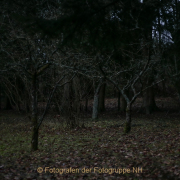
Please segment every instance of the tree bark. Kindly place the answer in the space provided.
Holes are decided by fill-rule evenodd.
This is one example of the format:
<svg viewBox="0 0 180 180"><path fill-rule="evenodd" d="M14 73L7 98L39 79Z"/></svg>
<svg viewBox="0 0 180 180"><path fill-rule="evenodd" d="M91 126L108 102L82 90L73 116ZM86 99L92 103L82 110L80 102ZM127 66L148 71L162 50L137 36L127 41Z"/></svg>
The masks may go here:
<svg viewBox="0 0 180 180"><path fill-rule="evenodd" d="M68 83L64 85L63 99L62 97L62 99L60 112L64 115L68 115L70 104L71 106L71 101L70 103L71 100L70 95L71 91L70 93L71 85L72 84ZM65 78L65 81L67 81L67 78Z"/></svg>
<svg viewBox="0 0 180 180"><path fill-rule="evenodd" d="M126 121L124 131L125 134L129 133L131 130L131 112L132 104L131 103L127 103L126 112Z"/></svg>
<svg viewBox="0 0 180 180"><path fill-rule="evenodd" d="M85 110L87 113L88 109L88 97L86 97L85 102Z"/></svg>
<svg viewBox="0 0 180 180"><path fill-rule="evenodd" d="M5 104L4 108L5 110L9 110L13 109L11 104L10 101L9 97L5 95Z"/></svg>
<svg viewBox="0 0 180 180"><path fill-rule="evenodd" d="M73 105L74 103L73 108L74 112L75 111L77 115L79 115L81 108L80 97L80 93L81 89L80 86L81 88L80 79L76 76L73 80L73 85L74 89L73 87L74 91L75 99Z"/></svg>
<svg viewBox="0 0 180 180"><path fill-rule="evenodd" d="M147 114L150 114L154 111L158 110L158 108L155 102L154 89L153 87L150 87L144 91L143 96L143 104L141 112L143 112Z"/></svg>
<svg viewBox="0 0 180 180"><path fill-rule="evenodd" d="M126 112L127 104L127 102L123 96L121 96L120 103L121 104L120 109L121 112ZM125 93L129 100L130 102L132 98L132 94L130 90L130 89L126 90L125 89ZM120 96L120 95L119 94L119 96Z"/></svg>
<svg viewBox="0 0 180 180"><path fill-rule="evenodd" d="M33 129L32 134L31 149L33 151L39 150L38 149L38 130L39 132L38 125L37 116L35 117L36 116L32 117Z"/></svg>
<svg viewBox="0 0 180 180"><path fill-rule="evenodd" d="M99 83L95 91L94 97L93 108L92 119L98 119L98 110L99 96L99 92L102 84L100 83Z"/></svg>
<svg viewBox="0 0 180 180"><path fill-rule="evenodd" d="M38 149L38 126L37 111L37 102L38 104L37 99L37 76L35 72L32 76L32 118L31 116L33 128L32 134L31 149L33 151L39 150Z"/></svg>
<svg viewBox="0 0 180 180"><path fill-rule="evenodd" d="M120 110L121 112L125 112L127 107L127 103L124 97L122 96L120 100L120 105L121 103Z"/></svg>
<svg viewBox="0 0 180 180"><path fill-rule="evenodd" d="M98 119L98 98L99 94L95 93L94 97L93 108L92 119Z"/></svg>
<svg viewBox="0 0 180 180"><path fill-rule="evenodd" d="M121 106L120 101L121 94L119 90L118 93L118 111L120 111L120 104Z"/></svg>
<svg viewBox="0 0 180 180"><path fill-rule="evenodd" d="M105 110L105 98L106 84L103 84L100 89L99 96L98 110L100 112L104 112Z"/></svg>

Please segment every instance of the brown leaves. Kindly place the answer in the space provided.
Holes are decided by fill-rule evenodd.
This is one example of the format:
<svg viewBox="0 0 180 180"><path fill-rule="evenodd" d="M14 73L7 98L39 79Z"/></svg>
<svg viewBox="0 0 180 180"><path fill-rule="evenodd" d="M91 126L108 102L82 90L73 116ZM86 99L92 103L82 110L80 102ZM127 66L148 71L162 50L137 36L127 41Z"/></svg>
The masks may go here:
<svg viewBox="0 0 180 180"><path fill-rule="evenodd" d="M2 179L71 179L155 179L180 179L180 130L179 121L167 121L163 119L156 121L150 121L143 119L141 120L137 118L134 121L135 126L133 126L131 134L126 135L122 135L123 131L123 126L119 126L124 122L118 122L122 120L106 119L104 115L103 119L96 122L91 122L89 121L85 128L73 130L59 129L58 124L48 123L43 124L39 136L40 150L32 153L29 150L31 131L29 131L29 127L26 123L16 124L15 128L9 124L3 124L3 131L0 132L0 141L1 139L0 150L1 161L0 168L0 174L2 174ZM63 168L77 168L80 170L84 168L92 169L91 173L62 173L64 174L47 172L40 173L36 172L38 167L45 169L45 167L62 169ZM113 174L93 172L94 167L110 169L108 168L128 168L132 171L129 173L111 173ZM142 172L137 173L133 172L133 168L142 168Z"/></svg>

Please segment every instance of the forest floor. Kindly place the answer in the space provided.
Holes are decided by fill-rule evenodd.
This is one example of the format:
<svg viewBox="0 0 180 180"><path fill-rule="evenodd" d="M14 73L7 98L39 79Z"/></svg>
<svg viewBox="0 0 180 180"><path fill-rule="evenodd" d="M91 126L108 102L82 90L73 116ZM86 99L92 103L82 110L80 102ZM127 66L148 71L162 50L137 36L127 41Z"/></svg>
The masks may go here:
<svg viewBox="0 0 180 180"><path fill-rule="evenodd" d="M122 180L139 180L143 179L148 180L154 180L158 179L166 180L170 179L173 180L180 179L180 114L173 100L168 98L164 99L159 98L156 103L162 110L149 115L136 113L141 104L141 99L138 100L133 107L132 118L133 125L130 133L126 135L123 134L123 124L126 116L122 113L116 111L116 99L106 99L107 108L106 112L100 114L99 119L94 121L88 117L81 119L80 124L84 123L85 127L81 128L69 129L63 126L63 117L54 118L54 115L50 115L46 118L41 127L39 133L39 150L32 152L30 151L31 137L31 125L30 121L26 115L19 114L13 111L0 111L0 180L38 180L42 179L46 180L81 179L102 179L109 180L113 179Z"/></svg>

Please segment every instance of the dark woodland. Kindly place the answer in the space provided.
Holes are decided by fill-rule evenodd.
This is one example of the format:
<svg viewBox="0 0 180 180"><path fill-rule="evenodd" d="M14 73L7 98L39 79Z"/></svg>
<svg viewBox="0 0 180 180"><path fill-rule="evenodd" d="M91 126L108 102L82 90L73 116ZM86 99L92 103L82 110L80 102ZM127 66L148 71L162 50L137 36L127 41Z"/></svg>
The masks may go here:
<svg viewBox="0 0 180 180"><path fill-rule="evenodd" d="M30 0L0 0L0 7L0 180L64 180L100 179L109 180L113 179L124 180L180 180L180 0L174 0Z"/></svg>

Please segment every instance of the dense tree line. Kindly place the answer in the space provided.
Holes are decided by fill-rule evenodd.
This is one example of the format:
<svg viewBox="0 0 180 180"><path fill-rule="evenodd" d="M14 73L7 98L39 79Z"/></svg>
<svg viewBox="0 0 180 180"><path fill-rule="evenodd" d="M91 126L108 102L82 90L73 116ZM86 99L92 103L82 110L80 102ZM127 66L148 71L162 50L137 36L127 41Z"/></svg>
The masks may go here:
<svg viewBox="0 0 180 180"><path fill-rule="evenodd" d="M85 101L85 110L87 110L88 99L93 97L94 101L93 105L92 118L94 119L98 118L98 111L105 111L104 101L106 88L111 86L116 88L118 95L118 109L126 112L125 134L131 131L131 114L132 106L138 96L143 95L143 104L141 110L148 114L158 109L155 102L154 86L160 83L164 84L172 84L177 93L177 98L180 103L180 87L179 83L180 73L179 46L180 48L179 23L179 12L180 4L178 0L173 0L169 1L163 0L128 0L124 1L116 0L89 0L85 1L79 0L70 0L54 1L41 0L37 1L1 1L0 28L1 37L0 44L0 52L1 58L0 65L1 69L0 73L1 83L1 100L5 98L7 107L15 107L20 111L23 105L26 112L31 112L31 119L33 123L32 150L38 149L38 131L47 111L53 105L58 112L68 116L68 124L73 127L76 126L75 116L79 114L82 109L82 101ZM38 113L38 102L45 102L46 106L42 114Z"/></svg>

